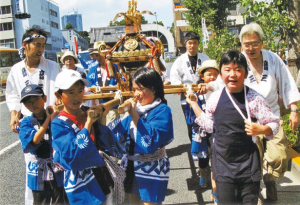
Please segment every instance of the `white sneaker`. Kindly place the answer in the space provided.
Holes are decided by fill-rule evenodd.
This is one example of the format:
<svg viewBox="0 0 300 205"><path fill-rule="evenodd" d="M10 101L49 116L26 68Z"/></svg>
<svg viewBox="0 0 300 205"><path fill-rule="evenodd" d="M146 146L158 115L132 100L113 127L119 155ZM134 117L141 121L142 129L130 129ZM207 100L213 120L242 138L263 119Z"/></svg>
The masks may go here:
<svg viewBox="0 0 300 205"><path fill-rule="evenodd" d="M197 156L193 155L192 154L193 161L198 161L199 160Z"/></svg>

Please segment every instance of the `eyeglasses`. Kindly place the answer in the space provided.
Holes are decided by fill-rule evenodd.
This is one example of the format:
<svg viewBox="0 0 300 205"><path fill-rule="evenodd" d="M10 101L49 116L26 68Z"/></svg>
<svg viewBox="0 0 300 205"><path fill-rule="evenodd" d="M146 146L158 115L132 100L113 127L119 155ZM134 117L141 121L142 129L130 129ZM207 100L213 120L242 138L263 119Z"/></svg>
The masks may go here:
<svg viewBox="0 0 300 205"><path fill-rule="evenodd" d="M244 47L246 48L250 48L251 45L253 48L258 48L261 42L260 40L259 42L247 43L243 43Z"/></svg>

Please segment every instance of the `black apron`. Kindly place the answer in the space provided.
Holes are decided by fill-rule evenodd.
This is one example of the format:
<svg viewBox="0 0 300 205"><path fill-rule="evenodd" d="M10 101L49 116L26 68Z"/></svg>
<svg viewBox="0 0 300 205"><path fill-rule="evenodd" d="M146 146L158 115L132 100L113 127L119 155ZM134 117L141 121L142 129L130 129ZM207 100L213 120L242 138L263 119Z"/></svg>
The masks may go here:
<svg viewBox="0 0 300 205"><path fill-rule="evenodd" d="M247 183L260 181L261 177L260 172L259 152L257 146L252 142L252 137L247 135L245 131L245 125L244 120L240 114L236 109L227 94L225 88L224 88L221 95L216 109L214 115L214 133L215 141L213 144L213 161L212 165L216 181L226 183ZM240 93L235 93L231 96L246 117L248 116L245 107L244 90Z"/></svg>

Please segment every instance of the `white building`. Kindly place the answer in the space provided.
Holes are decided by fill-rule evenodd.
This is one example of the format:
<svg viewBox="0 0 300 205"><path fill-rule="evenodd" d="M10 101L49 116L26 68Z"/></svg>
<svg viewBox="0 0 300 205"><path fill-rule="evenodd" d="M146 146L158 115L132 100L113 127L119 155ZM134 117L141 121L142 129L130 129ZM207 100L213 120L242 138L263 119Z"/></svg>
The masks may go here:
<svg viewBox="0 0 300 205"><path fill-rule="evenodd" d="M37 25L44 29L47 33L48 40L47 38L45 53L45 57L52 60L56 60L56 53L60 51L63 46L63 39L62 34L60 30L60 21L59 8L57 4L51 0L0 0L1 9L8 6L10 7L10 14L1 14L0 17L1 18L0 23L8 30L0 31L0 42L2 46L17 48L21 48L22 38L25 30L32 27L32 26ZM31 16L31 18L23 19L19 19L13 18L1 19L7 16L13 17L17 13L29 13ZM8 24L11 23L11 25Z"/></svg>
<svg viewBox="0 0 300 205"><path fill-rule="evenodd" d="M89 47L89 42L80 35L75 31L72 29L68 29L66 30L62 30L63 40L63 44L64 48L68 49L75 52L76 51L75 40L74 38L76 38L76 40L79 52L81 50L87 50Z"/></svg>

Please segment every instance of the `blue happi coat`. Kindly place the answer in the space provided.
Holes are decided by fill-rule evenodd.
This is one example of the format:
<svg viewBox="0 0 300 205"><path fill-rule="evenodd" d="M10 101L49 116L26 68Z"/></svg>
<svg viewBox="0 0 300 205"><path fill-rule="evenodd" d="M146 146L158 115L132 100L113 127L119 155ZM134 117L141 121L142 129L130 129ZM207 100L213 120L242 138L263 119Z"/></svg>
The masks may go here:
<svg viewBox="0 0 300 205"><path fill-rule="evenodd" d="M207 158L208 156L208 145L207 143L209 134L204 131L199 125L195 123L196 116L192 107L191 108L187 102L185 109L185 115L187 124L192 126L192 135L191 150L191 154L198 157L199 158ZM206 102L205 95L199 95L198 98L198 105L205 113ZM198 93L194 92L195 96L196 95Z"/></svg>
<svg viewBox="0 0 300 205"><path fill-rule="evenodd" d="M59 186L63 186L63 171L58 168L53 162L52 148L51 143L52 145L52 140L50 131L50 127L48 127L43 139L40 144L34 144L33 141L34 136L40 127L36 117L32 116L28 116L23 119L20 124L19 138L20 138L22 149L25 153L30 153L29 161L26 168L27 178L27 185L31 190L40 191L44 191L44 180L50 181L55 179L58 185Z"/></svg>
<svg viewBox="0 0 300 205"><path fill-rule="evenodd" d="M104 202L106 198L98 182L93 173L92 168L106 166L97 148L92 140L88 131L85 127L81 131L74 122L66 117L58 115L51 123L51 128L53 137L54 161L64 168L64 187L70 203L80 205L85 204L94 205L98 205ZM105 126L98 124L100 131L99 136L94 136L103 141L103 148L107 150L112 156L120 157L123 153L117 153L118 151L109 139L115 139L110 130Z"/></svg>
<svg viewBox="0 0 300 205"><path fill-rule="evenodd" d="M122 144L123 142L127 153L132 145L130 138L134 140L134 155L141 154L153 154L160 148L162 148L169 144L174 138L173 133L173 126L171 110L166 104L161 103L140 117L137 124L136 131L133 131L133 123L130 115L121 121L120 119L111 122L109 126ZM136 178L140 196L143 201L153 202L158 203L163 201L165 197L169 178L170 166L169 158L167 157L151 162L144 162L134 161L134 174Z"/></svg>

